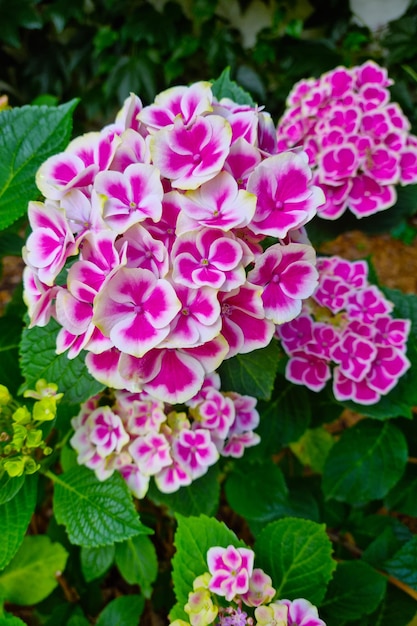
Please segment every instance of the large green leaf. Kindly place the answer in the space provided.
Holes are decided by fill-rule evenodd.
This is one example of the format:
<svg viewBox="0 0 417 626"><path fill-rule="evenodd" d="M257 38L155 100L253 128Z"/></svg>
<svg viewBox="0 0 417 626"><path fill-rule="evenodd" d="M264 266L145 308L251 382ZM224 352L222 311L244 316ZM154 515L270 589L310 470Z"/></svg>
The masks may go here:
<svg viewBox="0 0 417 626"><path fill-rule="evenodd" d="M338 563L335 573L328 587L326 598L321 604L320 613L329 626L335 626L344 622L357 619L374 611L383 599L386 590L387 580L384 576L375 571L372 567L360 560Z"/></svg>
<svg viewBox="0 0 417 626"><path fill-rule="evenodd" d="M14 498L17 493L22 487L25 481L26 475L15 477L11 477L5 472L2 476L0 480L0 505L5 503Z"/></svg>
<svg viewBox="0 0 417 626"><path fill-rule="evenodd" d="M100 614L96 623L96 626L137 626L140 621L140 617L143 611L145 603L143 596L135 594L122 596L111 601L103 610Z"/></svg>
<svg viewBox="0 0 417 626"><path fill-rule="evenodd" d="M60 476L47 475L54 480L54 510L57 522L65 525L71 542L75 544L91 548L110 545L117 541L123 541L138 534L146 534L150 532L140 521L133 504L131 496L123 479L117 472L104 482L100 482L92 471L82 466L71 469Z"/></svg>
<svg viewBox="0 0 417 626"><path fill-rule="evenodd" d="M386 571L390 574L415 590L417 590L417 536L415 536L401 548L385 565Z"/></svg>
<svg viewBox="0 0 417 626"><path fill-rule="evenodd" d="M175 542L176 552L173 559L173 574L174 590L178 605L175 612L175 616L182 615L182 619L188 619L182 608L187 601L189 592L192 591L194 578L208 571L207 558L207 552L210 547L217 546L226 547L231 544L237 547L245 547L244 543L237 539L236 535L221 522L203 515L198 517L184 517L177 514L178 526L175 536Z"/></svg>
<svg viewBox="0 0 417 626"><path fill-rule="evenodd" d="M39 195L35 182L35 174L42 163L50 156L64 150L69 140L72 129L72 114L78 100L73 100L57 107L39 106L26 106L0 112L0 229L4 229L27 212L27 203Z"/></svg>
<svg viewBox="0 0 417 626"><path fill-rule="evenodd" d="M0 569L2 569L9 563L21 544L26 531L35 508L37 493L37 475L26 476L24 483L13 498L0 506L0 526L3 530L0 545Z"/></svg>
<svg viewBox="0 0 417 626"><path fill-rule="evenodd" d="M384 504L389 510L401 513L413 517L417 517L417 467L411 464L406 466L406 471L400 480L388 494L384 500Z"/></svg>
<svg viewBox="0 0 417 626"><path fill-rule="evenodd" d="M21 605L28 605L35 604L47 597L58 584L57 574L64 571L68 554L61 544L53 542L45 535L25 536L18 552L6 568L0 575L0 595L9 602Z"/></svg>
<svg viewBox="0 0 417 626"><path fill-rule="evenodd" d="M376 611L369 615L363 616L357 621L353 622L349 621L349 626L394 626L415 626L415 622L411 621L417 614L416 600L392 585L388 585L386 594ZM339 626L339 622L335 620L335 623ZM328 626L332 626L329 622Z"/></svg>
<svg viewBox="0 0 417 626"><path fill-rule="evenodd" d="M376 422L372 420L363 420L351 428L344 431L340 439L329 452L324 468L322 488L326 499L334 499L352 504L361 504L373 500L383 498L398 481L405 469L408 454L407 443L401 431L389 422Z"/></svg>
<svg viewBox="0 0 417 626"><path fill-rule="evenodd" d="M215 464L205 475L194 481L191 485L182 487L174 493L167 494L160 492L153 481L148 492L148 497L157 504L161 504L167 506L171 511L186 516L195 516L200 514L209 515L213 515L217 510L220 497L219 468Z"/></svg>
<svg viewBox="0 0 417 626"><path fill-rule="evenodd" d="M60 392L64 392L66 401L74 404L82 402L103 389L104 385L96 381L89 373L85 365L83 352L74 359L68 359L66 354L57 355L55 351L56 335L60 326L52 319L47 326L24 329L20 346L21 364L25 380L24 388L34 388L37 380L43 378L58 385Z"/></svg>
<svg viewBox="0 0 417 626"><path fill-rule="evenodd" d="M257 563L271 576L278 598L284 598L293 599L301 597L307 598L314 604L319 604L325 595L326 588L336 564L332 557L332 545L326 533L325 526L308 520L292 518L287 518L269 523L258 537L255 543L255 553L257 557Z"/></svg>
<svg viewBox="0 0 417 626"><path fill-rule="evenodd" d="M152 591L152 585L156 578L158 571L158 563L155 548L150 538L144 535L137 535L115 545L115 561L123 578L130 584L138 584L141 588L142 592L146 598L150 598Z"/></svg>
<svg viewBox="0 0 417 626"><path fill-rule="evenodd" d="M269 400L272 394L275 377L278 366L279 352L276 342L272 341L267 347L245 354L239 354L223 362L219 370L222 382L222 389L226 391L235 391L239 393L251 395L264 400Z"/></svg>

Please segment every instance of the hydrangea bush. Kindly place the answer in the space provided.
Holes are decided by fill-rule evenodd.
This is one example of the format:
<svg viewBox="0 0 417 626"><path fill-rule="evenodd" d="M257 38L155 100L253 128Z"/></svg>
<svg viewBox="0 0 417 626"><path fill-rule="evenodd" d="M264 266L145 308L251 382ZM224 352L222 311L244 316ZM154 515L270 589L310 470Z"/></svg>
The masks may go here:
<svg viewBox="0 0 417 626"><path fill-rule="evenodd" d="M348 207L360 217L394 204L396 185L416 182L416 144L406 118L389 99L387 70L369 61L356 69L337 68L318 79L300 82L288 100L293 109L278 123L224 72L218 80L170 88L146 106L132 93L113 123L75 139L70 135L74 101L59 107L27 107L0 112L0 127L9 141L0 145L0 227L5 229L28 211L30 230L24 240L23 304L16 297L0 320L0 470L0 522L5 530L0 553L0 625L21 626L28 615L35 626L113 626L163 623L175 626L389 626L408 626L415 615L415 490L417 486L414 408L417 404L417 298L379 285L370 259L355 261L317 254L308 237L319 217L335 219ZM5 250L21 243L17 225L0 235Z"/></svg>

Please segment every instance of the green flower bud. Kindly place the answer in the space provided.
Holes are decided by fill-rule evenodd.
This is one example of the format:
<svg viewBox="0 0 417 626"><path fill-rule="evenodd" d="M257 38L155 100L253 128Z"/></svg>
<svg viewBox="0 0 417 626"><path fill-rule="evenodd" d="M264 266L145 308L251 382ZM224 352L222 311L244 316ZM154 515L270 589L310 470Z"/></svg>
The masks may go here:
<svg viewBox="0 0 417 626"><path fill-rule="evenodd" d="M11 396L9 391L8 390L4 385L0 385L0 404L1 406L5 406L12 400L12 396Z"/></svg>
<svg viewBox="0 0 417 626"><path fill-rule="evenodd" d="M34 404L33 411L33 416L34 420L39 421L51 421L55 418L56 414L56 402L55 398L45 397L40 400Z"/></svg>
<svg viewBox="0 0 417 626"><path fill-rule="evenodd" d="M35 430L31 430L27 431L26 444L27 448L38 448L42 442L43 432L39 429L33 429Z"/></svg>
<svg viewBox="0 0 417 626"><path fill-rule="evenodd" d="M25 465L22 456L17 456L12 458L5 460L3 466L6 471L10 477L17 477L22 475L25 469Z"/></svg>
<svg viewBox="0 0 417 626"><path fill-rule="evenodd" d="M26 440L28 432L25 426L19 423L13 423L13 434L12 445L16 450L20 450L23 446Z"/></svg>
<svg viewBox="0 0 417 626"><path fill-rule="evenodd" d="M29 424L32 420L32 416L30 412L25 405L16 409L17 410L13 413L12 417L14 421L20 424Z"/></svg>
<svg viewBox="0 0 417 626"><path fill-rule="evenodd" d="M32 474L36 472L40 467L40 463L39 465L32 457L26 456L24 459L25 472L28 474Z"/></svg>

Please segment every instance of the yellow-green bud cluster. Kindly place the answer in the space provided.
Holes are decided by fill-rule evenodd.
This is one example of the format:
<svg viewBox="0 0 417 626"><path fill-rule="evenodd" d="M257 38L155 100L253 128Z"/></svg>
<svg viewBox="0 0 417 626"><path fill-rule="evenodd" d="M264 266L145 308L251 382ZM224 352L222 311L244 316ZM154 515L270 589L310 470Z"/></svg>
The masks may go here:
<svg viewBox="0 0 417 626"><path fill-rule="evenodd" d="M40 468L39 460L42 455L47 456L53 451L44 440L44 434L41 427L43 423L54 420L56 415L57 405L63 394L58 394L56 385L41 379L35 384L35 390L27 390L24 394L24 398L32 398L36 400L29 405L20 403L12 397L6 386L0 384L0 474L5 472L11 477L15 477L36 472Z"/></svg>

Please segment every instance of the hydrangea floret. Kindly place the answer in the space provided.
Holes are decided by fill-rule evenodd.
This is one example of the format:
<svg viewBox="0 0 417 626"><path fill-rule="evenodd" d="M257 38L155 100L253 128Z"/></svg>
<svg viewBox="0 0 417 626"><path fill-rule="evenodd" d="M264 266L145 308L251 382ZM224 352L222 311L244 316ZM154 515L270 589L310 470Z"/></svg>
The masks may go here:
<svg viewBox="0 0 417 626"><path fill-rule="evenodd" d="M368 265L366 261L348 261L337 256L318 258L319 283L314 295L304 303L301 315L296 319L277 327L277 334L289 358L286 367L286 378L296 384L304 385L315 392L322 390L331 378L335 398L342 401L351 400L363 405L375 404L395 387L399 379L410 368L410 362L406 355L408 337L411 324L410 320L394 318L392 314L394 306L375 285L370 284L368 278Z"/></svg>
<svg viewBox="0 0 417 626"><path fill-rule="evenodd" d="M317 608L304 598L298 598L291 601L287 599L275 599L276 591L272 586L272 580L261 568L254 568L255 555L252 549L230 545L226 547L216 546L209 548L207 555L208 571L196 578L184 609L189 621L178 619L171 622L170 626L208 626L212 624L223 626L326 626L324 621L319 618Z"/></svg>
<svg viewBox="0 0 417 626"><path fill-rule="evenodd" d="M24 397L33 399L36 401L23 404L12 397L6 386L0 384L0 477L5 473L12 477L35 473L40 467L41 457L50 455L53 451L44 438L43 425L47 422L51 422L56 418L57 404L62 397L63 393L57 393L58 386L41 379L36 382L34 390L29 389L24 392Z"/></svg>
<svg viewBox="0 0 417 626"><path fill-rule="evenodd" d="M32 229L25 246L24 297L28 307L31 326L45 326L52 317L60 326L55 349L71 359L86 351L85 362L91 374L104 385L133 393L143 393L173 404L188 401L199 392L207 375L215 371L225 359L266 346L274 334L275 324L292 320L317 284L314 250L301 232L324 202L324 192L314 184L306 153L286 151L278 153L274 123L262 107L237 104L228 98L215 99L209 82L198 82L188 86L177 86L160 93L148 107L132 93L112 125L74 139L63 153L50 157L38 170L37 183L45 201L29 203L28 217Z"/></svg>
<svg viewBox="0 0 417 626"><path fill-rule="evenodd" d="M70 443L77 452L77 461L94 471L99 480L105 480L115 471L119 472L136 498L143 498L147 492L152 476L160 492L171 493L204 475L221 456L238 458L242 457L246 448L258 444L261 438L254 431L260 421L255 398L237 393L221 393L220 388L220 378L215 373L205 379L201 391L180 409L144 392L130 392L126 390L115 390L112 395L99 394L91 398L81 406L80 413L71 421L75 431Z"/></svg>
<svg viewBox="0 0 417 626"><path fill-rule="evenodd" d="M417 183L417 137L410 133L410 123L397 103L390 101L389 87L394 82L388 78L387 71L372 61L367 61L362 65L350 68L338 67L317 78L303 79L294 86L287 99L286 109L277 127L278 150L301 147L305 150L314 173L314 183L325 192L326 202L319 210L319 217L335 221L348 209L358 218L366 217L393 206L397 199L395 186Z"/></svg>

